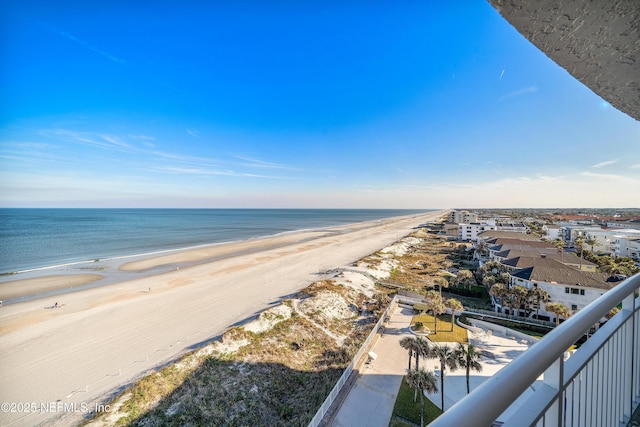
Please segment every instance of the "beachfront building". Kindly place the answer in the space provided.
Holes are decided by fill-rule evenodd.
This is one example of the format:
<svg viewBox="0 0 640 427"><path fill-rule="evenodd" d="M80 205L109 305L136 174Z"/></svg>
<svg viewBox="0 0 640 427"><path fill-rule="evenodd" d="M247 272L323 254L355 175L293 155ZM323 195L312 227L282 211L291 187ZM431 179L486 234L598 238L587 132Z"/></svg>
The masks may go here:
<svg viewBox="0 0 640 427"><path fill-rule="evenodd" d="M640 236L640 231L635 230L610 229L598 227L585 227L581 226L577 227L571 226L564 226L562 235L563 239L570 247L575 245L575 240L580 238L584 241L589 239L593 239L597 242L593 245L593 249L590 245L585 245L585 247L597 254L607 254L612 255L614 252L615 241L618 236L627 233L633 234L636 233Z"/></svg>
<svg viewBox="0 0 640 427"><path fill-rule="evenodd" d="M614 252L614 257L628 257L633 259L637 263L635 264L640 264L640 237L628 237L618 236L615 241Z"/></svg>
<svg viewBox="0 0 640 427"><path fill-rule="evenodd" d="M539 287L548 292L552 302L562 303L574 313L582 309L619 283L620 279L601 273L582 271L551 258L521 258L505 261L521 268L516 268L509 272L511 279L511 285L521 285L528 289ZM544 310L544 304L539 311L541 319L555 320L555 315ZM494 300L497 311L505 312L509 309L502 306L499 300Z"/></svg>
<svg viewBox="0 0 640 427"><path fill-rule="evenodd" d="M467 223L478 222L478 214L474 212L470 212L465 210L454 210L450 212L448 220L449 223L457 223L455 224Z"/></svg>
<svg viewBox="0 0 640 427"><path fill-rule="evenodd" d="M490 242L493 239L513 239L523 241L541 241L538 237L532 234L526 234L513 232L509 231L493 230L488 230L478 235L486 242Z"/></svg>
<svg viewBox="0 0 640 427"><path fill-rule="evenodd" d="M524 234L528 233L529 230L524 223L520 222L495 222L496 230L500 231L504 231L517 233Z"/></svg>
<svg viewBox="0 0 640 427"><path fill-rule="evenodd" d="M559 238L564 241L570 246L573 246L575 240L580 238L584 240L588 239L591 234L596 233L602 230L602 228L598 226L572 225L564 223L558 225L562 226L559 234Z"/></svg>
<svg viewBox="0 0 640 427"><path fill-rule="evenodd" d="M519 246L525 245L525 248L517 248L530 251L531 247L527 246L527 242L541 242L536 236L529 234L525 234L506 231L492 230L488 230L478 234L477 244L475 246L474 259L479 260L481 266L486 261L494 259L496 252L501 252L503 247L498 245L514 241ZM505 247L504 250L516 248ZM551 244L545 245L551 247Z"/></svg>
<svg viewBox="0 0 640 427"><path fill-rule="evenodd" d="M488 230L496 230L496 226L486 223L481 223L476 222L472 223L466 223L458 224L458 239L465 241L477 241L479 234Z"/></svg>
<svg viewBox="0 0 640 427"><path fill-rule="evenodd" d="M455 223L448 223L444 224L444 234L450 239L457 239L459 235L459 224Z"/></svg>
<svg viewBox="0 0 640 427"><path fill-rule="evenodd" d="M538 240L525 240L510 238L491 238L483 241L488 245L489 257L490 259L494 259L497 253L509 250L517 250L535 252L538 254L560 254L557 248L551 243Z"/></svg>
<svg viewBox="0 0 640 427"><path fill-rule="evenodd" d="M560 238L561 233L562 229L560 226L552 224L546 224L542 226L542 230L546 233L546 238L549 240L555 240Z"/></svg>
<svg viewBox="0 0 640 427"><path fill-rule="evenodd" d="M633 219L635 220L619 221L611 221L606 223L607 228L630 229L640 230L640 219Z"/></svg>
<svg viewBox="0 0 640 427"><path fill-rule="evenodd" d="M579 257L573 253L541 252L534 249L530 250L507 249L493 254L493 260L501 264L510 270L515 270L531 266L530 260L542 258L552 259L563 264L577 269L581 271L592 272L597 272L597 265Z"/></svg>

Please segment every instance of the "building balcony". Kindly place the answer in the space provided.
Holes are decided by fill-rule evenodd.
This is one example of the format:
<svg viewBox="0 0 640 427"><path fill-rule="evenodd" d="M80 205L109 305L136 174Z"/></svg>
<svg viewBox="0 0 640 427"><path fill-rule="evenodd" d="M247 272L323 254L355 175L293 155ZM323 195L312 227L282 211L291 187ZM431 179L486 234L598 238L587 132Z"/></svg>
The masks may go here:
<svg viewBox="0 0 640 427"><path fill-rule="evenodd" d="M570 318L452 407L429 426L438 427L470 425L483 426L626 426L640 401L640 299L637 295L640 287L640 273L624 281ZM571 355L567 350L616 306L621 307L620 311Z"/></svg>

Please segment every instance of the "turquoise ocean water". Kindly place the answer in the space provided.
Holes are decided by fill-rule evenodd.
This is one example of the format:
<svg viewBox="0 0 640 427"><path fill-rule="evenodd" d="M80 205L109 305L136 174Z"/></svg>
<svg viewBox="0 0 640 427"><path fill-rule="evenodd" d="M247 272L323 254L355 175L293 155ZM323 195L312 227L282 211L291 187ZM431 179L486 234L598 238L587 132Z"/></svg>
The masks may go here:
<svg viewBox="0 0 640 427"><path fill-rule="evenodd" d="M369 210L315 209L0 209L0 274L27 272L70 266L97 259L101 260L218 243L243 240L298 230L319 228L419 213L429 210ZM11 274L14 279L21 278Z"/></svg>

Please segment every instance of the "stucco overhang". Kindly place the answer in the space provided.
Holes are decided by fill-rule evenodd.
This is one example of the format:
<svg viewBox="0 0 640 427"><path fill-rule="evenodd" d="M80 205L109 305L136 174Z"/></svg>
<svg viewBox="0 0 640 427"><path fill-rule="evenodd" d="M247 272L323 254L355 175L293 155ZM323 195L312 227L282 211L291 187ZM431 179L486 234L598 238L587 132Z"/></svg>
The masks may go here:
<svg viewBox="0 0 640 427"><path fill-rule="evenodd" d="M619 110L640 121L640 0L488 0L493 7L525 37L549 57L597 94Z"/></svg>

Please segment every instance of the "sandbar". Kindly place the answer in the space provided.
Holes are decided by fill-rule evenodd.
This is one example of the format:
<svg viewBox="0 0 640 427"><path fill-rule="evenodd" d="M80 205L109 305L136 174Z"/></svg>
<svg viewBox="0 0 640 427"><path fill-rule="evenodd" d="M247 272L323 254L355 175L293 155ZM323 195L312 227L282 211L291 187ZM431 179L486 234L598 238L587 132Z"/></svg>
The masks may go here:
<svg viewBox="0 0 640 427"><path fill-rule="evenodd" d="M205 246L197 248L184 250L174 253L128 262L120 266L120 269L124 271L142 271L159 266L194 262L217 259L224 257L235 256L284 246L290 244L310 240L325 235L325 232L310 232L301 231L298 232L275 236L249 240L250 241L234 242Z"/></svg>
<svg viewBox="0 0 640 427"><path fill-rule="evenodd" d="M75 274L71 275L55 275L26 279L12 281L0 283L0 300L6 300L35 294L39 294L51 291L71 288L100 280L103 276L96 274Z"/></svg>

